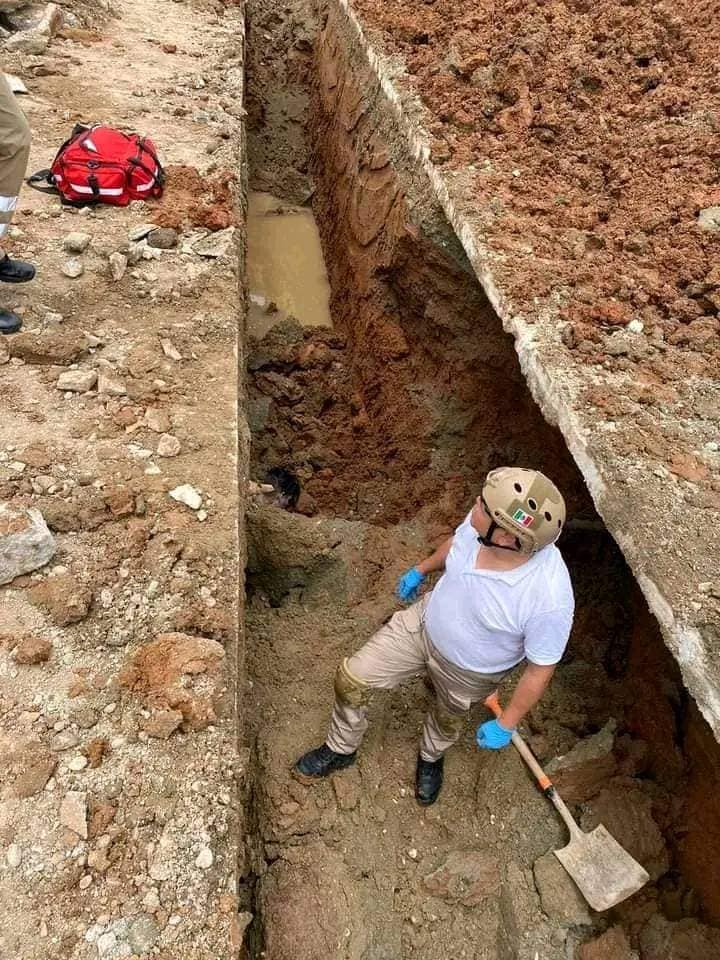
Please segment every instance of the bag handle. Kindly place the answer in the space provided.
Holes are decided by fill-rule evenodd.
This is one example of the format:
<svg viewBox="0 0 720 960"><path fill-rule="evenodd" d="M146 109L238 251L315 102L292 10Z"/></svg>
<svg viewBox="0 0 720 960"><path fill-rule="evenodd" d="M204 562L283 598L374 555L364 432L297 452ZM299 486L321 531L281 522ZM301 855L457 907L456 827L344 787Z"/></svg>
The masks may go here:
<svg viewBox="0 0 720 960"><path fill-rule="evenodd" d="M151 174L158 185L162 187L164 185L166 177L164 169L155 151L148 147L145 137L139 139L138 143L139 151L147 153L153 160L157 167L157 174ZM143 166L147 173L148 172L147 168Z"/></svg>
<svg viewBox="0 0 720 960"><path fill-rule="evenodd" d="M26 179L26 183L32 188L44 194L58 195L60 192L56 186L50 169L43 169L36 172ZM39 185L44 183L44 186Z"/></svg>

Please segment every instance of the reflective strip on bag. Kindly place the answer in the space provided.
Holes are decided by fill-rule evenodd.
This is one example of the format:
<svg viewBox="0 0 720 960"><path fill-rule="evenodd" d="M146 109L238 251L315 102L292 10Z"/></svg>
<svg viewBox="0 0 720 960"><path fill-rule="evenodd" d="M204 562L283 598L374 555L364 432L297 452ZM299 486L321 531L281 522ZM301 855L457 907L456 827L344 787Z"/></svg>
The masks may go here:
<svg viewBox="0 0 720 960"><path fill-rule="evenodd" d="M11 212L15 210L17 206L18 200L18 196L0 196L0 212L3 213Z"/></svg>
<svg viewBox="0 0 720 960"><path fill-rule="evenodd" d="M77 193L94 195L93 194L97 193L100 195L117 196L121 195L124 191L124 187L116 188L100 188L99 190L95 191L90 187L69 183L68 187Z"/></svg>

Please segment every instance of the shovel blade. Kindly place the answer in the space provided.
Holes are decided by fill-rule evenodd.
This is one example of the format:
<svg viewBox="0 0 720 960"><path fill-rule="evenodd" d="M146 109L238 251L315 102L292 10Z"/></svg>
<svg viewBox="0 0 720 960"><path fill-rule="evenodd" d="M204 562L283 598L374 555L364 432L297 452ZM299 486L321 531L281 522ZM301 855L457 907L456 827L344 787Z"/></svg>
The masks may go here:
<svg viewBox="0 0 720 960"><path fill-rule="evenodd" d="M572 878L591 907L597 911L604 911L621 902L635 893L649 880L649 876L642 866L629 855L612 836L602 824L589 833L575 834L568 845L554 852L567 872Z"/></svg>

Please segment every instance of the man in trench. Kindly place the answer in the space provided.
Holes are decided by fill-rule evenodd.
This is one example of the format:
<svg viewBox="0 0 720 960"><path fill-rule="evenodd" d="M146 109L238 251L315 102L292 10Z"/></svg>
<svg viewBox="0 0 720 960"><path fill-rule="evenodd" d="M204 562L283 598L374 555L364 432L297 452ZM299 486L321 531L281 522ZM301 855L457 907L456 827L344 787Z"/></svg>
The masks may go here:
<svg viewBox="0 0 720 960"><path fill-rule="evenodd" d="M20 108L4 74L0 70L0 283L26 283L35 277L35 268L29 263L19 260L10 259L5 250L6 237L18 202L20 190L24 179L30 151L31 139L30 129L24 114ZM21 317L11 311L0 308L0 334L13 334L22 327Z"/></svg>
<svg viewBox="0 0 720 960"><path fill-rule="evenodd" d="M503 467L488 474L480 495L463 523L432 555L405 573L397 585L401 601L414 601L422 582L433 571L445 571L433 589L408 608L396 613L359 651L339 664L335 679L335 705L326 742L299 758L292 770L297 778L307 783L352 765L367 727L366 711L372 689L390 689L413 677L426 673L435 691L435 702L424 722L416 770L416 798L422 806L434 803L442 787L444 753L459 737L471 706L487 697L517 665L526 660L525 668L501 717L480 724L475 737L480 748L496 750L507 746L518 723L541 698L565 649L572 627L574 600L569 574L556 543L565 522L565 503L557 487L541 473L529 469Z"/></svg>

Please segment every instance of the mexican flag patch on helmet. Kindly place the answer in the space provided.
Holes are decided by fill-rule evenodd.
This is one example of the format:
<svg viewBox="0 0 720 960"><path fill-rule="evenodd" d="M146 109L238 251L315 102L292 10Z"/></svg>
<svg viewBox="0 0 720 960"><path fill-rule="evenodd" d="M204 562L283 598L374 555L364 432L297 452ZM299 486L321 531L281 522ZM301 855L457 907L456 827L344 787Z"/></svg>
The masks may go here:
<svg viewBox="0 0 720 960"><path fill-rule="evenodd" d="M513 520L519 523L524 527L528 527L532 526L534 519L533 517L522 510L523 509L518 508L513 515Z"/></svg>

